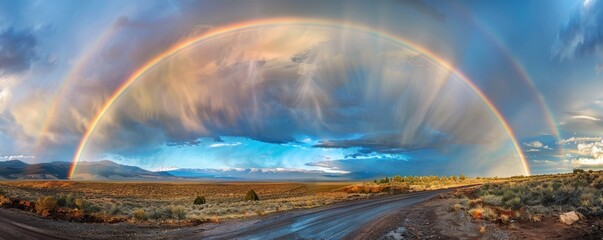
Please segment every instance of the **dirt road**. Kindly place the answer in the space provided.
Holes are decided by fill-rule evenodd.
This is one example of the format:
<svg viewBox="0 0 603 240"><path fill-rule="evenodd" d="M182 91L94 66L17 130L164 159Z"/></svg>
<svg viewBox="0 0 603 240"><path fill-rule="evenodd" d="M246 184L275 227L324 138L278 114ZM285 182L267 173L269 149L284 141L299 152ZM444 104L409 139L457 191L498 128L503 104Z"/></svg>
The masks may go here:
<svg viewBox="0 0 603 240"><path fill-rule="evenodd" d="M398 210L429 199L439 194L450 190L431 191L391 196L367 200L346 202L329 206L301 211L286 213L250 222L236 222L219 225L212 229L208 229L200 234L203 239L338 239L359 237L350 235L368 223Z"/></svg>
<svg viewBox="0 0 603 240"><path fill-rule="evenodd" d="M364 200L356 200L310 209L295 210L251 219L235 220L225 222L221 224L204 224L196 227L174 228L139 226L126 223L110 224L95 223L85 224L43 219L33 215L6 209L0 209L0 239L143 239L289 239L344 239L362 237L362 227L378 219L417 203L427 200L440 194L452 190L429 191L396 195Z"/></svg>

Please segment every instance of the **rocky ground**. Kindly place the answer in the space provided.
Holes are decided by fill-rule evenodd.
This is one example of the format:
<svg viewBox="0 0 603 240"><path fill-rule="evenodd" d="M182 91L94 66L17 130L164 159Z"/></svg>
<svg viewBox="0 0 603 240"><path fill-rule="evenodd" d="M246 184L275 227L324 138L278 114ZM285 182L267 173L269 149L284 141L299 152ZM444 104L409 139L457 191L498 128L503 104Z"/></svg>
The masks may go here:
<svg viewBox="0 0 603 240"><path fill-rule="evenodd" d="M460 201L449 195L443 195L399 212L365 227L362 231L373 239L603 239L603 221L583 218L570 225L563 224L558 216L543 216L540 222L512 222L508 224L493 223L485 220L475 219L468 214L466 208L454 211L449 208Z"/></svg>

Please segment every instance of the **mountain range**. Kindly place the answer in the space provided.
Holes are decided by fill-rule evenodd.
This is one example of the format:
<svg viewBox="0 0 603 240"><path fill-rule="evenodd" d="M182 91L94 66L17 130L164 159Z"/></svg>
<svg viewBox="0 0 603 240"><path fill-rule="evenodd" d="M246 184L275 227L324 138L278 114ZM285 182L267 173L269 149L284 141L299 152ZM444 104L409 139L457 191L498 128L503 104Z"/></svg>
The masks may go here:
<svg viewBox="0 0 603 240"><path fill-rule="evenodd" d="M339 174L333 174L318 170L291 169L283 168L232 168L228 169L176 169L163 172L176 176L186 178L216 179L229 180L260 180L283 181L291 180L300 181L313 181L338 180L343 175Z"/></svg>
<svg viewBox="0 0 603 240"><path fill-rule="evenodd" d="M148 171L138 167L118 164L107 160L96 162L79 162L77 166L77 172L72 179L106 180L151 179L166 179L175 177L165 172L156 172ZM0 161L0 179L66 179L68 178L72 163L70 162L59 161L43 163L28 164L19 160L9 160L7 161Z"/></svg>
<svg viewBox="0 0 603 240"><path fill-rule="evenodd" d="M107 160L95 162L89 162L83 161L78 163L77 170L72 179L77 180L229 180L252 181L262 180L279 181L310 181L347 180L348 178L341 174L333 174L318 170L289 169L285 168L249 168L245 169L241 168L221 169L192 169L188 168L178 169L172 169L161 171L150 171L134 166L129 166L120 164ZM71 170L71 162L57 161L53 162L29 164L19 160L9 160L7 161L0 161L0 179L68 179L70 168Z"/></svg>

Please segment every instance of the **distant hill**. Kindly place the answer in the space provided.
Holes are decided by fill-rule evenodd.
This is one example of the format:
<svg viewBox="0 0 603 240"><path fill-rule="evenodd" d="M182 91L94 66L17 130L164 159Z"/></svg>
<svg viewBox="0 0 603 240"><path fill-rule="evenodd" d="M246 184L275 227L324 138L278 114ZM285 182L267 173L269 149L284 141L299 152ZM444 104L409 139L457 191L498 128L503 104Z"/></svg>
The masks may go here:
<svg viewBox="0 0 603 240"><path fill-rule="evenodd" d="M333 174L318 170L289 169L283 168L248 168L246 169L236 168L230 169L176 169L162 172L168 173L174 176L186 178L216 179L227 180L274 180L278 181L289 180L314 180L318 181L323 180L336 180L343 175L339 174Z"/></svg>
<svg viewBox="0 0 603 240"><path fill-rule="evenodd" d="M23 162L19 160L0 161L0 178L7 179L66 179L70 168L70 163L66 162L52 162L48 163L28 164Z"/></svg>
<svg viewBox="0 0 603 240"><path fill-rule="evenodd" d="M107 160L96 162L79 162L77 166L77 172L72 179L93 180L119 180L169 179L175 176L164 172L156 172L148 171L138 167L118 164ZM72 163L59 161L46 163L28 164L18 160L10 160L8 161L0 161L0 178L7 179L67 179Z"/></svg>
<svg viewBox="0 0 603 240"><path fill-rule="evenodd" d="M95 162L87 162L83 161L78 163L76 174L71 178L77 180L225 180L256 181L260 180L275 181L330 181L345 180L349 179L350 174L335 174L317 170L290 169L284 168L249 168L245 169L241 168L221 169L173 169L165 171L150 171L134 166L123 165L107 160ZM71 166L71 162L66 162L58 161L46 163L28 164L19 160L10 160L8 161L0 161L0 179L67 179Z"/></svg>

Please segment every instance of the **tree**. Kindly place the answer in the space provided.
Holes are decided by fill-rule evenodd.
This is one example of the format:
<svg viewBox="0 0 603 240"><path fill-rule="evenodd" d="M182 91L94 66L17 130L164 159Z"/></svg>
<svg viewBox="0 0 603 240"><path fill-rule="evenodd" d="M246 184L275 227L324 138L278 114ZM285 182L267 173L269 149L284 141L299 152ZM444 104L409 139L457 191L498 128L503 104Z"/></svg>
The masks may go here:
<svg viewBox="0 0 603 240"><path fill-rule="evenodd" d="M258 196L254 190L252 189L248 191L246 195L244 200L247 201L258 201L260 200Z"/></svg>

